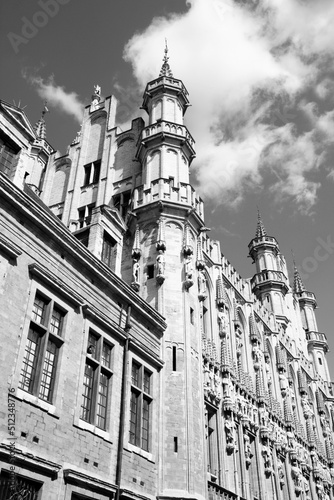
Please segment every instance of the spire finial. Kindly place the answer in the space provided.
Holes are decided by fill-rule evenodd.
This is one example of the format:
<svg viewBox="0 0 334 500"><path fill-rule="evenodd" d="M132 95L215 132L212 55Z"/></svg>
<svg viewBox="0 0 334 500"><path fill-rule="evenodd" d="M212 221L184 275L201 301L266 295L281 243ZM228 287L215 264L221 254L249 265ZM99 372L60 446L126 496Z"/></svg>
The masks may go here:
<svg viewBox="0 0 334 500"><path fill-rule="evenodd" d="M293 251L291 250L293 258L294 272L293 291L296 294L304 292L306 290L304 284L302 280L299 272L296 266L295 257Z"/></svg>
<svg viewBox="0 0 334 500"><path fill-rule="evenodd" d="M41 113L41 117L36 124L35 123L34 129L39 139L46 139L46 130L45 115L50 111L47 107L47 101L44 101L44 107Z"/></svg>
<svg viewBox="0 0 334 500"><path fill-rule="evenodd" d="M256 238L262 238L262 237L267 235L267 233L263 224L261 217L260 211L258 207L257 206L258 217L256 233Z"/></svg>
<svg viewBox="0 0 334 500"><path fill-rule="evenodd" d="M169 59L168 54L168 49L167 38L165 38L165 47L164 52L163 63L160 72L159 77L164 76L173 77L173 75L168 62Z"/></svg>

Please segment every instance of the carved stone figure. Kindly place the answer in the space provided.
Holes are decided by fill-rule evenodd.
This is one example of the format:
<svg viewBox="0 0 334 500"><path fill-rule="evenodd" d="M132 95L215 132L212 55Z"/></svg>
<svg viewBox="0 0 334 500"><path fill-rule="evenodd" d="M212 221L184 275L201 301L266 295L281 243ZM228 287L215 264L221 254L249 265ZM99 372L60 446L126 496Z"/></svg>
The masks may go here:
<svg viewBox="0 0 334 500"><path fill-rule="evenodd" d="M100 95L101 91L101 87L98 85L94 85L94 94L99 95Z"/></svg>
<svg viewBox="0 0 334 500"><path fill-rule="evenodd" d="M207 397L211 387L210 372L209 364L205 363L204 368L204 391L206 394Z"/></svg>
<svg viewBox="0 0 334 500"><path fill-rule="evenodd" d="M218 315L217 313L218 318L219 332L220 336L223 336L226 332L228 324L227 314L226 313L223 308L219 308L218 311Z"/></svg>
<svg viewBox="0 0 334 500"><path fill-rule="evenodd" d="M259 410L259 414L260 426L265 427L267 427L268 423L268 416L269 416L268 412L265 407L260 407Z"/></svg>
<svg viewBox="0 0 334 500"><path fill-rule="evenodd" d="M279 381L282 397L286 396L288 388L288 380L284 373L280 373L279 377Z"/></svg>
<svg viewBox="0 0 334 500"><path fill-rule="evenodd" d="M309 402L308 396L306 394L302 396L301 401L303 409L303 411L305 419L312 418L314 414L314 413Z"/></svg>
<svg viewBox="0 0 334 500"><path fill-rule="evenodd" d="M231 452L232 451L233 451L235 447L234 428L234 423L231 416L228 416L225 421L226 442L227 446L227 451Z"/></svg>
<svg viewBox="0 0 334 500"><path fill-rule="evenodd" d="M280 462L280 464L278 464L278 475L280 486L283 487L285 483L285 475L283 466Z"/></svg>
<svg viewBox="0 0 334 500"><path fill-rule="evenodd" d="M156 259L157 269L157 274L160 275L164 275L165 261L164 255L162 250L160 250L158 255Z"/></svg>
<svg viewBox="0 0 334 500"><path fill-rule="evenodd" d="M265 472L267 473L267 474L272 472L272 459L270 447L268 445L264 445L262 448L262 455L264 459Z"/></svg>
<svg viewBox="0 0 334 500"><path fill-rule="evenodd" d="M203 270L199 270L198 275L198 281L199 295L205 295L206 291L206 280L205 275Z"/></svg>
<svg viewBox="0 0 334 500"><path fill-rule="evenodd" d="M246 432L244 435L244 444L245 462L247 467L250 465L252 457L253 457L249 435Z"/></svg>
<svg viewBox="0 0 334 500"><path fill-rule="evenodd" d="M137 259L134 259L133 262L133 268L132 272L133 276L133 282L138 283L139 283L139 274L140 266Z"/></svg>
<svg viewBox="0 0 334 500"><path fill-rule="evenodd" d="M298 496L302 490L302 477L301 472L298 466L294 465L291 468L291 476L294 482L295 488L295 492Z"/></svg>
<svg viewBox="0 0 334 500"><path fill-rule="evenodd" d="M186 280L192 280L193 274L193 266L192 259L191 255L188 255L185 261L185 270Z"/></svg>
<svg viewBox="0 0 334 500"><path fill-rule="evenodd" d="M220 399L221 397L221 393L220 388L221 384L220 383L220 379L219 372L216 372L214 375L214 390L216 398Z"/></svg>

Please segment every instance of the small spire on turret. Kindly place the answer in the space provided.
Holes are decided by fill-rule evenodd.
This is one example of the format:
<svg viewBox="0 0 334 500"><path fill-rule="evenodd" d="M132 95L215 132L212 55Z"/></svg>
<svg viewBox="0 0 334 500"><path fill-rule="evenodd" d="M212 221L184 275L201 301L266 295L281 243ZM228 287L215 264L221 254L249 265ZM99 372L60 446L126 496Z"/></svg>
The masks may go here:
<svg viewBox="0 0 334 500"><path fill-rule="evenodd" d="M304 292L306 289L302 280L299 272L296 266L295 260L293 255L294 272L293 291L295 294Z"/></svg>
<svg viewBox="0 0 334 500"><path fill-rule="evenodd" d="M163 63L160 72L159 77L160 77L164 76L173 77L173 75L168 62L169 59L168 54L168 50L167 39L165 39L165 48L164 52Z"/></svg>
<svg viewBox="0 0 334 500"><path fill-rule="evenodd" d="M267 233L263 224L260 213L259 208L257 208L258 216L257 226L256 233L256 238L262 238L262 237L267 235Z"/></svg>
<svg viewBox="0 0 334 500"><path fill-rule="evenodd" d="M47 107L47 101L45 101L43 110L41 114L41 118L38 120L34 127L34 129L38 138L46 140L46 131L45 114L49 112L49 110Z"/></svg>

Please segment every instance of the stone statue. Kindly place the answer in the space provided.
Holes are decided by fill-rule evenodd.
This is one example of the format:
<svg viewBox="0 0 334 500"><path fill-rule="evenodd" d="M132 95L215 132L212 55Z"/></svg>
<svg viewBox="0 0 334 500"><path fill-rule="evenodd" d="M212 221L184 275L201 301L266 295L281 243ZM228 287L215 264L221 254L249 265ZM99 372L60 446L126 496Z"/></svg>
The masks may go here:
<svg viewBox="0 0 334 500"><path fill-rule="evenodd" d="M201 295L205 295L206 291L206 280L205 275L203 270L199 270L198 277L198 282L199 294Z"/></svg>
<svg viewBox="0 0 334 500"><path fill-rule="evenodd" d="M219 308L218 310L217 317L218 315L219 334L221 335L225 333L226 333L227 326L228 322L227 319L227 315L224 310L223 308Z"/></svg>
<svg viewBox="0 0 334 500"><path fill-rule="evenodd" d="M101 91L101 87L98 85L94 85L94 94L99 95L100 95Z"/></svg>
<svg viewBox="0 0 334 500"><path fill-rule="evenodd" d="M157 267L157 274L160 275L164 275L165 261L164 255L162 249L161 251L160 249L159 254L156 259Z"/></svg>
<svg viewBox="0 0 334 500"><path fill-rule="evenodd" d="M303 411L305 419L309 419L308 418L313 416L313 412L310 405L308 398L308 397L306 394L302 396L301 401L303 409Z"/></svg>
<svg viewBox="0 0 334 500"><path fill-rule="evenodd" d="M279 376L279 382L282 395L283 396L285 396L287 392L288 388L288 380L286 376L282 373Z"/></svg>
<svg viewBox="0 0 334 500"><path fill-rule="evenodd" d="M133 262L133 272L132 270L133 276L133 282L138 283L139 283L139 272L140 266L137 259L134 259Z"/></svg>
<svg viewBox="0 0 334 500"><path fill-rule="evenodd" d="M192 259L191 255L188 255L185 262L185 270L186 280L192 280L193 274L193 268Z"/></svg>
<svg viewBox="0 0 334 500"><path fill-rule="evenodd" d="M251 462L251 460L253 456L249 435L246 433L244 435L244 446L245 460L246 466L249 466Z"/></svg>
<svg viewBox="0 0 334 500"><path fill-rule="evenodd" d="M268 445L264 445L262 449L262 453L264 460L264 464L266 471L267 472L271 472L272 468L272 460L270 447Z"/></svg>
<svg viewBox="0 0 334 500"><path fill-rule="evenodd" d="M252 351L253 355L254 362L256 363L260 363L261 361L262 356L262 352L260 346L256 343L253 347Z"/></svg>
<svg viewBox="0 0 334 500"><path fill-rule="evenodd" d="M225 421L226 441L227 446L230 450L234 449L235 445L234 432L234 423L231 416L228 416L226 420Z"/></svg>

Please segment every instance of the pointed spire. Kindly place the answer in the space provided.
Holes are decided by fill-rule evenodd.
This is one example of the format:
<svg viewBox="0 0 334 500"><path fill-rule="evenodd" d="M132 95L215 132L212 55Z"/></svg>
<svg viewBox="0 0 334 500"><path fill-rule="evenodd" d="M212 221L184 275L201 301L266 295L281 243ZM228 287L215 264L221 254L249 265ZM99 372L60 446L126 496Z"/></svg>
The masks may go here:
<svg viewBox="0 0 334 500"><path fill-rule="evenodd" d="M165 39L165 48L164 52L163 63L160 72L159 77L165 76L169 77L173 77L173 75L168 62L169 58L168 56L168 52L167 39Z"/></svg>
<svg viewBox="0 0 334 500"><path fill-rule="evenodd" d="M325 414L325 408L324 397L322 391L319 389L317 389L315 394L316 394L317 409L318 409L319 414Z"/></svg>
<svg viewBox="0 0 334 500"><path fill-rule="evenodd" d="M256 395L259 403L265 403L266 401L266 395L264 385L262 370L260 370L256 372Z"/></svg>
<svg viewBox="0 0 334 500"><path fill-rule="evenodd" d="M308 395L308 390L307 377L305 371L300 368L299 368L297 372L298 383L299 387L299 391L301 395Z"/></svg>
<svg viewBox="0 0 334 500"><path fill-rule="evenodd" d="M256 238L261 238L267 235L267 233L264 226L262 221L260 212L258 208L257 207L258 217L256 232Z"/></svg>
<svg viewBox="0 0 334 500"><path fill-rule="evenodd" d="M226 338L223 338L221 344L221 370L224 372L226 372L230 370L230 357L229 352L228 345L226 341Z"/></svg>
<svg viewBox="0 0 334 500"><path fill-rule="evenodd" d="M41 114L41 118L38 120L34 127L34 129L38 138L41 139L46 140L46 131L45 114L49 112L49 111L47 107L47 101L45 101L43 110Z"/></svg>
<svg viewBox="0 0 334 500"><path fill-rule="evenodd" d="M164 223L164 219L162 218L160 218L158 222L158 233L156 245L156 249L159 251L160 250L165 251L166 249L165 232Z"/></svg>
<svg viewBox="0 0 334 500"><path fill-rule="evenodd" d="M260 333L255 319L253 313L251 313L249 317L249 328L251 341L254 341L261 342L261 335Z"/></svg>
<svg viewBox="0 0 334 500"><path fill-rule="evenodd" d="M307 435L308 443L311 449L315 447L315 436L311 419L307 419L309 420L306 420L306 431Z"/></svg>
<svg viewBox="0 0 334 500"><path fill-rule="evenodd" d="M135 230L135 234L134 241L132 251L132 258L137 259L137 260L141 257L140 240L139 228L138 223Z"/></svg>
<svg viewBox="0 0 334 500"><path fill-rule="evenodd" d="M217 306L219 307L223 307L227 302L226 290L225 288L224 281L221 275L219 275L216 282L216 298Z"/></svg>
<svg viewBox="0 0 334 500"><path fill-rule="evenodd" d="M296 294L304 292L306 290L302 280L299 272L296 266L296 264L294 259L293 257L294 271L293 291Z"/></svg>
<svg viewBox="0 0 334 500"><path fill-rule="evenodd" d="M184 256L191 255L193 254L193 248L191 244L190 231L189 223L187 221L184 227L183 240L183 250Z"/></svg>
<svg viewBox="0 0 334 500"><path fill-rule="evenodd" d="M203 254L202 243L202 236L200 235L198 236L197 245L197 249L196 266L198 270L203 270L205 267L205 263Z"/></svg>

